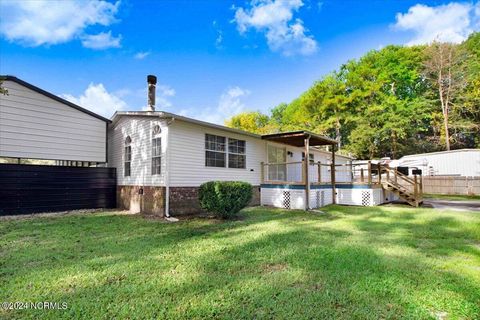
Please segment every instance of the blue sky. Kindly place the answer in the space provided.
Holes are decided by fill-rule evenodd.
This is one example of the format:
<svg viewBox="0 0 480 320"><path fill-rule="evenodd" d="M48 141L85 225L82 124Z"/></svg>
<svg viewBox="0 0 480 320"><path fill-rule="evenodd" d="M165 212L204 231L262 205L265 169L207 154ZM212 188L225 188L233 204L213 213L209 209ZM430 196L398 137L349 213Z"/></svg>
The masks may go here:
<svg viewBox="0 0 480 320"><path fill-rule="evenodd" d="M146 103L146 74L154 74L158 77L157 98L157 110L165 110L219 123L237 112L251 110L267 111L282 102L289 102L311 86L313 82L352 58L357 58L368 51L390 44L406 44L427 43L435 39L459 43L472 32L480 29L480 2L412 1L405 0L347 1L321 1L295 0L273 1L76 1L18 1L1 0L0 5L0 73L14 75L110 118L115 110L142 110Z"/></svg>

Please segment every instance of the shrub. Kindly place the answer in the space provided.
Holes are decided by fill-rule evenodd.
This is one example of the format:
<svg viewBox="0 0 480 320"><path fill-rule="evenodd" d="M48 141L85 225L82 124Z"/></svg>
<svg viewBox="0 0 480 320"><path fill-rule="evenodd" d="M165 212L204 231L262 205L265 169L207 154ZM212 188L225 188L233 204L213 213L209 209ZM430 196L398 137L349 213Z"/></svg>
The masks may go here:
<svg viewBox="0 0 480 320"><path fill-rule="evenodd" d="M233 181L210 181L212 182L207 182L201 185L199 191L199 199L201 207L208 212L215 214L218 217L226 219L232 217L248 204L252 196L252 187L249 183Z"/></svg>

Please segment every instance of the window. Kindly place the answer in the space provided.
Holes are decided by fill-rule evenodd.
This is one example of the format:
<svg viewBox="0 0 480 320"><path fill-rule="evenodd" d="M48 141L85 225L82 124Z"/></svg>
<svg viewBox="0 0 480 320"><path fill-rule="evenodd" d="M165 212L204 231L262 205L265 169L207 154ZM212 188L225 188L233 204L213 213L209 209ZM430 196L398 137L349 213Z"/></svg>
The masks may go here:
<svg viewBox="0 0 480 320"><path fill-rule="evenodd" d="M310 153L309 156L309 163L312 164L315 162L314 159L314 154ZM305 152L302 152L302 161L306 160L305 159Z"/></svg>
<svg viewBox="0 0 480 320"><path fill-rule="evenodd" d="M268 148L268 161L270 164L268 167L268 180L273 181L285 181L287 176L286 159L286 148L269 145ZM274 164L278 162L280 164Z"/></svg>
<svg viewBox="0 0 480 320"><path fill-rule="evenodd" d="M246 141L229 138L228 141L228 167L231 168L246 168L245 142Z"/></svg>
<svg viewBox="0 0 480 320"><path fill-rule="evenodd" d="M206 149L205 165L211 167L225 167L226 163L226 153L225 144L226 138L224 137L209 134L205 134L205 151Z"/></svg>
<svg viewBox="0 0 480 320"><path fill-rule="evenodd" d="M157 175L161 173L161 138L153 138L152 141L152 175Z"/></svg>
<svg viewBox="0 0 480 320"><path fill-rule="evenodd" d="M128 137L125 139L124 158L124 176L126 177L131 175L131 161L132 157L131 144L131 140L130 136L126 136Z"/></svg>

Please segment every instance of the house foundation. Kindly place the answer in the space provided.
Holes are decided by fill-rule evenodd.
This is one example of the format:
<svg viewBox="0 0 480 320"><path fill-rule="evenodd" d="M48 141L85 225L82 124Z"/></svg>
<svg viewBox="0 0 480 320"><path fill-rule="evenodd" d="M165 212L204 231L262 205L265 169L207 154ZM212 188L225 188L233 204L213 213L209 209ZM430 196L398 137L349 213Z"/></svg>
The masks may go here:
<svg viewBox="0 0 480 320"><path fill-rule="evenodd" d="M165 206L166 188L162 186L130 186L125 185L121 186L117 186L117 207L122 210L128 210L132 213L142 213L152 215L164 216L165 210ZM192 215L203 212L200 206L199 199L199 187L169 187L170 196L169 200L170 212L171 216ZM260 186L252 186L252 199L248 206L256 206L260 205Z"/></svg>

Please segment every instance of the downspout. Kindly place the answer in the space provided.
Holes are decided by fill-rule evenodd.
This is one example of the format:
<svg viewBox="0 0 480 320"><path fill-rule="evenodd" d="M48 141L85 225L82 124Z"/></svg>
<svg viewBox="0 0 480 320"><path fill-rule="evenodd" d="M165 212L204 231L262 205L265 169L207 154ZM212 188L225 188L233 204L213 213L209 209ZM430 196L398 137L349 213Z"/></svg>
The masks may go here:
<svg viewBox="0 0 480 320"><path fill-rule="evenodd" d="M165 218L171 218L170 214L169 213L169 206L170 184L170 177L169 173L170 169L170 145L169 147L170 141L170 125L174 122L175 118L171 117L170 121L167 121L167 131L166 142L165 151L166 149L165 155L166 159L165 170Z"/></svg>

